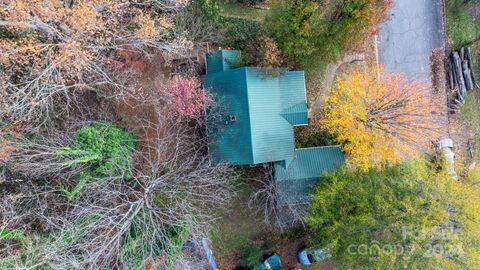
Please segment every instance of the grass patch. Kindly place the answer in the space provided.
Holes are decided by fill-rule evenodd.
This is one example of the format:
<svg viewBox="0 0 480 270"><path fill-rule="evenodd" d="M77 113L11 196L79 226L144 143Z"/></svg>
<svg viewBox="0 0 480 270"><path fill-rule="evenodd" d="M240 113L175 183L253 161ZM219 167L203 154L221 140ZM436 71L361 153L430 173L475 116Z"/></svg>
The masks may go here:
<svg viewBox="0 0 480 270"><path fill-rule="evenodd" d="M215 252L215 256L221 259L232 255L240 251L251 243L253 237L263 231L264 227L261 218L250 211L246 209L246 205L253 190L245 181L243 177L238 177L235 182L235 186L238 196L230 206L229 211L223 212L218 214L220 217L214 225L215 229L211 236L212 244Z"/></svg>
<svg viewBox="0 0 480 270"><path fill-rule="evenodd" d="M447 33L449 42L453 48L451 49L457 49L463 46L467 46L480 37L480 20L476 20L473 15L468 11L475 5L479 4L474 1L470 1L466 2L466 4L464 0L446 0L446 19Z"/></svg>
<svg viewBox="0 0 480 270"><path fill-rule="evenodd" d="M253 7L249 7L237 2L227 1L219 1L219 6L221 11L221 15L227 17L240 18L258 21L259 22L263 22L268 13L268 10Z"/></svg>
<svg viewBox="0 0 480 270"><path fill-rule="evenodd" d="M475 135L475 143L474 156L475 160L480 161L480 94L478 88L469 92L465 103L462 107L459 114L459 118L463 125L467 126Z"/></svg>
<svg viewBox="0 0 480 270"><path fill-rule="evenodd" d="M471 130L480 135L480 95L478 90L474 90L469 92L465 103L462 107L460 111L460 118L463 123L468 124Z"/></svg>
<svg viewBox="0 0 480 270"><path fill-rule="evenodd" d="M243 200L238 200L231 205L231 210L226 213L222 213L221 218L215 224L216 229L211 236L212 244L215 251L215 255L220 258L224 258L234 254L250 244L253 237L264 230L261 219L252 215L252 213L245 212L245 205Z"/></svg>
<svg viewBox="0 0 480 270"><path fill-rule="evenodd" d="M465 46L471 47L473 55L473 68L477 81L479 78L480 69L478 61L478 53L480 53L480 20L479 18L480 2L473 0L446 0L446 24L448 40L451 49L455 50ZM459 119L462 124L475 134L475 160L480 161L480 94L478 89L469 92L465 103L459 113Z"/></svg>
<svg viewBox="0 0 480 270"><path fill-rule="evenodd" d="M318 91L320 89L323 82L325 80L326 70L329 63L328 61L318 60L315 65L311 65L304 68L305 74L306 85L309 97L309 99L311 94L315 97L319 94Z"/></svg>

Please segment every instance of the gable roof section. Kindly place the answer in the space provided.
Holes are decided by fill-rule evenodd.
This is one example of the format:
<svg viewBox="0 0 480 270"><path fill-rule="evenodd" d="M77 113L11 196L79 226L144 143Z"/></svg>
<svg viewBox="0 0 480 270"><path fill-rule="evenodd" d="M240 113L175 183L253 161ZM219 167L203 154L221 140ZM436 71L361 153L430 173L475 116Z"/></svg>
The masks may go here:
<svg viewBox="0 0 480 270"><path fill-rule="evenodd" d="M207 75L208 74L225 71L232 69L232 65L239 61L240 52L233 50L219 50L206 54L207 71Z"/></svg>
<svg viewBox="0 0 480 270"><path fill-rule="evenodd" d="M246 70L247 88L251 129L252 139L253 159L255 164L284 160L292 160L294 153L294 134L292 124L283 114L291 108L293 114L286 116L296 124L303 124L308 123L305 82L303 71L292 71L284 70L279 77L273 77L265 78L261 69L248 67ZM293 109L298 110L293 113Z"/></svg>
<svg viewBox="0 0 480 270"><path fill-rule="evenodd" d="M215 102L224 108L222 120L214 125L208 124L209 148L214 162L229 162L235 164L256 164L284 160L292 160L294 153L294 137L292 125L302 125L308 123L304 74L300 71L284 71L281 76L265 78L261 69L246 67L224 70L224 63L217 60L224 55L232 56L236 54L219 51L207 56L208 73L203 78L204 88L213 93ZM228 120L230 115L234 115L238 120L234 122ZM230 59L226 62L234 62L236 59Z"/></svg>
<svg viewBox="0 0 480 270"><path fill-rule="evenodd" d="M310 202L310 195L309 191L313 188L320 178L323 173L336 171L342 167L345 161L344 156L340 146L327 146L323 147L315 147L299 149L295 150L295 155L291 162L281 161L274 164L278 203L283 204L303 204Z"/></svg>
<svg viewBox="0 0 480 270"><path fill-rule="evenodd" d="M299 103L289 108L288 108L281 113L281 116L285 118L291 125L296 126L303 125L307 125L308 123L308 112L307 105L304 103Z"/></svg>
<svg viewBox="0 0 480 270"><path fill-rule="evenodd" d="M292 125L281 116L284 104L281 86L281 77L269 78L265 79L262 72L255 68L247 68L247 76L248 96L252 134L252 139L254 158L255 164L289 159L293 158L294 146L294 135Z"/></svg>
<svg viewBox="0 0 480 270"><path fill-rule="evenodd" d="M282 102L281 106L283 110L291 107L300 103L307 104L306 92L305 77L304 71L288 71L282 73L282 75L278 77L279 83L279 89L281 92Z"/></svg>
<svg viewBox="0 0 480 270"><path fill-rule="evenodd" d="M203 87L213 94L214 101L221 106L219 119L210 119L208 125L208 142L210 155L214 163L227 162L235 164L253 164L253 157L252 140L248 99L245 75L245 69L235 69L224 72L217 72L203 77ZM236 121L231 121L230 116L235 116Z"/></svg>

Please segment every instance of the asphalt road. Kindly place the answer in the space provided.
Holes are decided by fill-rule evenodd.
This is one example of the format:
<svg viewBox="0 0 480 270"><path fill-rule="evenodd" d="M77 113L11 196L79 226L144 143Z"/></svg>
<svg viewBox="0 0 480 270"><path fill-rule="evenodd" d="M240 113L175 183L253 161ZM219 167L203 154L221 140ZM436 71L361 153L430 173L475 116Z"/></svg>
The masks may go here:
<svg viewBox="0 0 480 270"><path fill-rule="evenodd" d="M444 45L442 13L442 4L441 0L394 0L394 3L389 13L391 19L383 23L379 37L379 49L380 63L383 64L387 71L404 73L408 78L420 80L426 82L430 81L429 57L433 49L445 46Z"/></svg>

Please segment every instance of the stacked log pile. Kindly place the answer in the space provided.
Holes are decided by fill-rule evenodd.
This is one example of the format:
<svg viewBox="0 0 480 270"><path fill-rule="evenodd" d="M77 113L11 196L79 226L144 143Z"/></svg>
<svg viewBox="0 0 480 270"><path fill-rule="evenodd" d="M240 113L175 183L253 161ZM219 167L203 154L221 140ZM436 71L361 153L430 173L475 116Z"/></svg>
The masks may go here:
<svg viewBox="0 0 480 270"><path fill-rule="evenodd" d="M449 58L448 65L448 78L449 86L452 91L453 95L453 101L455 105L459 107L463 105L467 96L467 92L475 88L479 88L472 67L473 60L471 51L470 47L464 48L462 47L460 50L452 52Z"/></svg>

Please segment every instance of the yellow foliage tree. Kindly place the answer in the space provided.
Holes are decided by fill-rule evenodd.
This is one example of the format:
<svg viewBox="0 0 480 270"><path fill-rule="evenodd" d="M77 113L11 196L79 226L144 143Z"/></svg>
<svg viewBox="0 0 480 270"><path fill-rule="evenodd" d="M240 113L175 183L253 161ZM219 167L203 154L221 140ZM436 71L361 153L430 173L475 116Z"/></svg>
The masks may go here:
<svg viewBox="0 0 480 270"><path fill-rule="evenodd" d="M403 157L414 155L429 149L432 140L440 134L439 123L440 119L429 88L419 82L409 81L401 75L387 73L383 69L369 68L357 68L339 79L326 102L320 122L321 126L331 133L337 136L338 140L344 144L343 148L353 165L366 170L374 166L385 163L394 164Z"/></svg>

